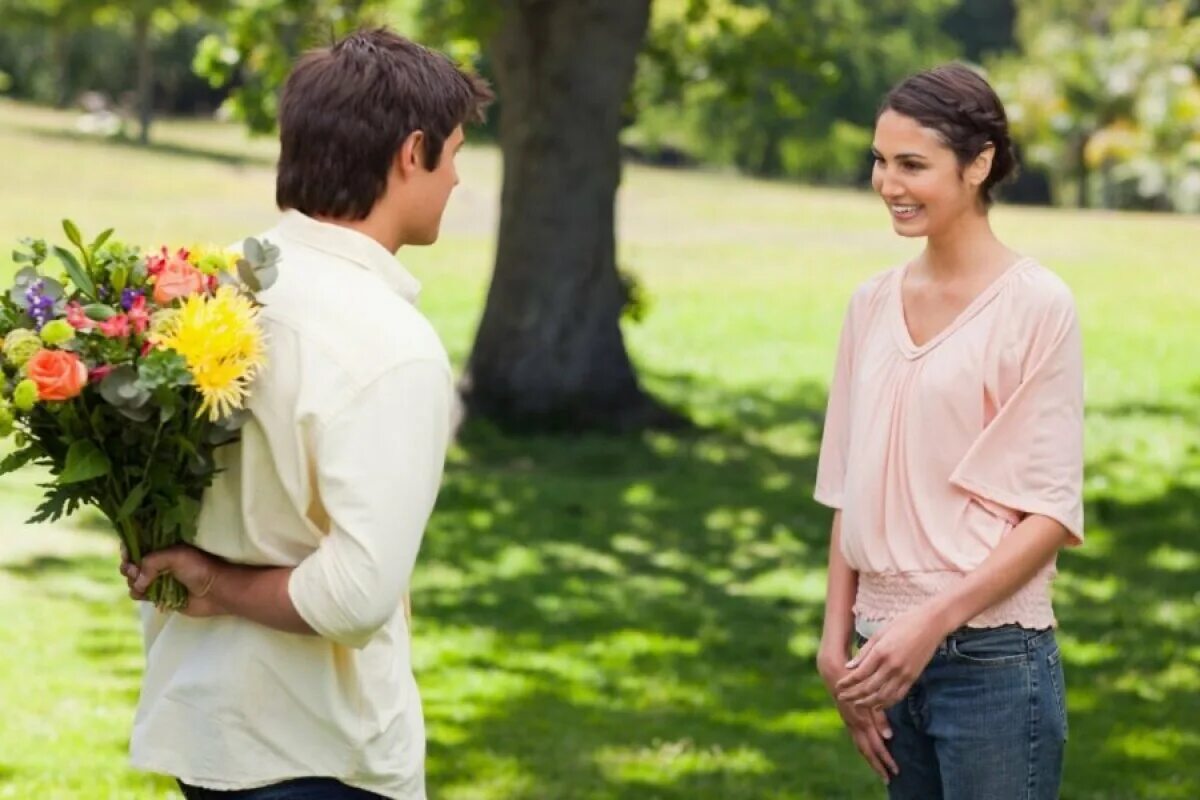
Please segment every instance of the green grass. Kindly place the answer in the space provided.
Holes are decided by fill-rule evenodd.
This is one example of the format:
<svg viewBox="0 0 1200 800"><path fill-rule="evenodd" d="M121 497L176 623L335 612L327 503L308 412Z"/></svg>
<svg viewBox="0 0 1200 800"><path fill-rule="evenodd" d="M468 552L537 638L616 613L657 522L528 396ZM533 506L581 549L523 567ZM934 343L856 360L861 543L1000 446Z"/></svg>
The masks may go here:
<svg viewBox="0 0 1200 800"><path fill-rule="evenodd" d="M430 786L439 800L634 799L790 800L881 796L876 782L848 743L812 667L820 621L828 514L809 500L827 379L843 305L857 282L911 254L915 244L895 238L874 198L862 193L816 190L702 172L673 172L630 167L620 204L620 261L639 275L654 299L650 317L626 333L647 384L705 425L685 435L511 439L480 425L468 428L455 450L416 574L416 663L428 720ZM1200 228L1195 218L1000 208L994 221L1005 239L1057 269L1077 292L1088 360L1088 544L1062 557L1058 599L1072 716L1064 799L1200 797L1200 363L1196 361ZM89 520L48 528L19 525L34 495L31 475L0 481L0 798L168 797L171 784L128 771L123 754L142 663L137 626L115 570L115 545ZM4 153L0 243L28 234L52 235L65 215L93 233L107 224L145 242L236 239L272 221L272 145L216 124L164 123L152 151L72 137L69 116L0 102L0 152ZM426 284L422 302L460 364L468 349L490 269L500 163L493 149L468 148L441 244L400 254Z"/></svg>

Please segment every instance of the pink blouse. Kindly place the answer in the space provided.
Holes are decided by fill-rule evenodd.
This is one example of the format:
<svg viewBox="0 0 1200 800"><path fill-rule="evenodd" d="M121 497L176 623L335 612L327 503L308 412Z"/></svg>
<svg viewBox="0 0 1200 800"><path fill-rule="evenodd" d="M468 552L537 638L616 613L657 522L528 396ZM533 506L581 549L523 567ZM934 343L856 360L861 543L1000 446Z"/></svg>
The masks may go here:
<svg viewBox="0 0 1200 800"><path fill-rule="evenodd" d="M844 322L828 404L815 492L817 502L842 510L841 546L849 565L860 574L855 612L860 621L887 621L948 588L978 566L1026 514L1046 515L1068 528L1074 545L1082 542L1083 388L1081 337L1071 291L1056 275L1028 258L1014 264L968 305L950 325L920 347L913 344L905 322L900 287L905 268L893 269L867 281L854 293ZM1016 593L970 621L975 628L1010 623L1038 629L1055 625L1049 589L1056 570L1052 562Z"/></svg>

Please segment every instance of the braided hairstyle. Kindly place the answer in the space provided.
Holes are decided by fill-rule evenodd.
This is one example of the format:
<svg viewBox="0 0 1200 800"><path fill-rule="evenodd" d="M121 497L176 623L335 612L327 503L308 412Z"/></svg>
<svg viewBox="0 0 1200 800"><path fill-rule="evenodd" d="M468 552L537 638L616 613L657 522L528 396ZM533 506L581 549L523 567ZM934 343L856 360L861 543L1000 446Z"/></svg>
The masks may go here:
<svg viewBox="0 0 1200 800"><path fill-rule="evenodd" d="M990 173L980 187L980 200L985 208L993 204L993 188L1015 176L1018 166L1009 130L1006 112L998 96L984 78L963 63L951 63L912 75L892 89L881 104L876 119L889 109L915 120L922 126L936 131L945 144L955 152L960 166L965 167L990 145L995 149Z"/></svg>

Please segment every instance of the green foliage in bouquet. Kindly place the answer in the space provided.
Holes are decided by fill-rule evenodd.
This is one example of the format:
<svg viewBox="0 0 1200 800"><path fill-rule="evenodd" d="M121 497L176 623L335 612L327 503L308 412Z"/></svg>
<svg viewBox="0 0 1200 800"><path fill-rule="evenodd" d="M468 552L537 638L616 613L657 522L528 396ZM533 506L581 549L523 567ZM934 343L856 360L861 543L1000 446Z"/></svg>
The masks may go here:
<svg viewBox="0 0 1200 800"><path fill-rule="evenodd" d="M277 247L248 238L241 254L199 246L147 254L114 239L109 229L88 243L73 223L64 220L63 229L73 249L27 239L13 257L21 267L11 287L0 296L0 438L15 436L16 449L0 462L0 475L31 465L45 467L52 477L30 522L54 521L86 505L95 507L110 520L134 562L150 552L195 539L201 496L216 475L215 449L237 439L253 379L264 364L265 348L255 293L269 287L276 277ZM186 590L168 574L155 581L147 596L163 609L180 609L187 604Z"/></svg>

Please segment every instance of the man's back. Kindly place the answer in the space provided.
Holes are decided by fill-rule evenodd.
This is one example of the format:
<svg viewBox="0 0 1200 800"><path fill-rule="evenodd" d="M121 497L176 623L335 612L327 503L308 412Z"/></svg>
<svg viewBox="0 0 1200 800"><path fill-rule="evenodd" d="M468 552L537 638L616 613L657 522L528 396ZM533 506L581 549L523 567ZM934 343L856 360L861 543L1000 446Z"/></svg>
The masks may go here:
<svg viewBox="0 0 1200 800"><path fill-rule="evenodd" d="M203 500L197 547L236 563L295 568L287 585L292 604L318 636L284 633L235 616L198 619L146 611L147 671L132 744L134 765L177 776L188 784L216 789L246 789L294 777L325 775L392 798L423 798L424 735L419 696L411 673L407 624L400 606L437 488L450 433L454 394L448 358L431 326L412 305L420 286L378 242L344 226L318 222L292 210L263 238L280 247L279 280L261 296L270 363L252 389L251 414L240 443L221 450L221 473Z"/></svg>

